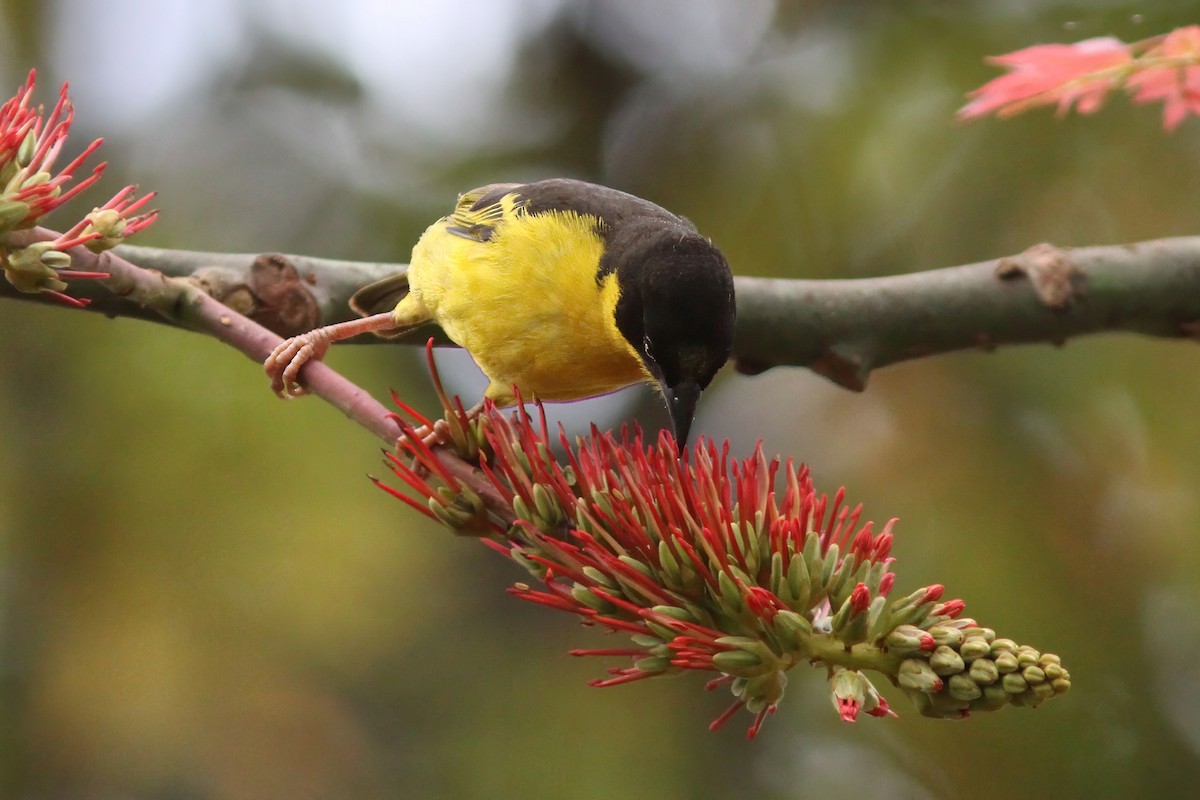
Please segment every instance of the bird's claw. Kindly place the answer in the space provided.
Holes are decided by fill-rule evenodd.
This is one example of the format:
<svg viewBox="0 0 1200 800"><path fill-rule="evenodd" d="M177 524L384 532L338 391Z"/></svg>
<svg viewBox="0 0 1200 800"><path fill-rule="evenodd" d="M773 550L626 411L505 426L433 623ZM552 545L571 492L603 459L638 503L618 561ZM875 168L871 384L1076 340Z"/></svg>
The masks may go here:
<svg viewBox="0 0 1200 800"><path fill-rule="evenodd" d="M299 383L299 373L303 366L310 361L322 359L329 347L330 341L323 329L317 329L286 340L274 349L264 362L264 370L270 379L273 392L280 398L289 399L301 397L309 393L307 389Z"/></svg>
<svg viewBox="0 0 1200 800"><path fill-rule="evenodd" d="M449 442L450 426L444 419L438 419L432 426L424 425L411 431L411 436L419 440L428 448L443 446ZM426 478L430 475L429 470L418 458L414 458L412 468L419 477ZM401 442L410 437L406 435L402 437Z"/></svg>
<svg viewBox="0 0 1200 800"><path fill-rule="evenodd" d="M450 425L443 419L439 419L433 423L432 427L428 425L423 425L419 428L412 430L411 436L421 441L425 446L430 448L445 445L450 441Z"/></svg>

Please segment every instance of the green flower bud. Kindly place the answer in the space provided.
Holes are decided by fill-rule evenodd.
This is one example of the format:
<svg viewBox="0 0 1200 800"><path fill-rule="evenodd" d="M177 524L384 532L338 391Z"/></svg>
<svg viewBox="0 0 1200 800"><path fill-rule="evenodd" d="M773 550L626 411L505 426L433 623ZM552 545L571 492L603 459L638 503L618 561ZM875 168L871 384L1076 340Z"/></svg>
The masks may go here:
<svg viewBox="0 0 1200 800"><path fill-rule="evenodd" d="M794 602L792 609L799 611L807 611L812 605L812 586L809 567L803 553L799 552L793 554L789 560L787 576L787 583Z"/></svg>
<svg viewBox="0 0 1200 800"><path fill-rule="evenodd" d="M429 497L428 507L442 524L460 534L475 535L489 535L491 531L486 508L481 497L463 485L457 492L445 487L440 487L437 491L437 497Z"/></svg>
<svg viewBox="0 0 1200 800"><path fill-rule="evenodd" d="M869 616L868 612L865 611L856 615L852 615L847 618L846 623L832 632L834 636L840 640L848 647L867 640Z"/></svg>
<svg viewBox="0 0 1200 800"><path fill-rule="evenodd" d="M906 694L922 715L927 717L943 719L962 719L969 711L971 702L954 699L948 693L924 694L910 692Z"/></svg>
<svg viewBox="0 0 1200 800"><path fill-rule="evenodd" d="M663 605L653 606L653 612L675 619L695 624L699 621L693 614L686 609L675 606Z"/></svg>
<svg viewBox="0 0 1200 800"><path fill-rule="evenodd" d="M470 515L458 509L446 505L438 498L430 497L427 502L427 506L441 524L453 530L458 530L468 525L471 520Z"/></svg>
<svg viewBox="0 0 1200 800"><path fill-rule="evenodd" d="M903 688L925 693L932 694L939 692L943 687L943 681L932 669L929 662L919 659L909 658L901 662L897 677L898 684Z"/></svg>
<svg viewBox="0 0 1200 800"><path fill-rule="evenodd" d="M727 570L722 569L717 574L721 605L726 609L730 616L736 617L746 609L745 601L742 593Z"/></svg>
<svg viewBox="0 0 1200 800"><path fill-rule="evenodd" d="M929 633L933 638L936 645L941 646L946 646L957 649L963 643L964 637L962 630L954 627L943 625L935 625L929 629Z"/></svg>
<svg viewBox="0 0 1200 800"><path fill-rule="evenodd" d="M653 580L657 578L655 571L651 566L640 560L625 554L623 554L617 557L619 561L632 569Z"/></svg>
<svg viewBox="0 0 1200 800"><path fill-rule="evenodd" d="M933 605L927 600L930 587L924 587L916 590L908 596L896 600L891 603L881 617L881 624L887 627L893 627L905 624L919 624L924 621Z"/></svg>
<svg viewBox="0 0 1200 800"><path fill-rule="evenodd" d="M612 606L607 601L595 594L584 585L577 583L573 585L570 593L573 599L579 603L594 610L603 612L611 610Z"/></svg>
<svg viewBox="0 0 1200 800"><path fill-rule="evenodd" d="M840 558L840 551L837 543L831 543L827 549L821 565L821 572L819 580L819 585L825 588L826 593L828 593Z"/></svg>
<svg viewBox="0 0 1200 800"><path fill-rule="evenodd" d="M1038 666L1032 665L1020 671L1022 676L1030 685L1042 684L1046 682L1046 676L1044 671Z"/></svg>
<svg viewBox="0 0 1200 800"><path fill-rule="evenodd" d="M545 577L547 570L545 565L529 558L518 548L513 548L510 552L510 556L512 560L535 577L541 579Z"/></svg>
<svg viewBox="0 0 1200 800"><path fill-rule="evenodd" d="M943 677L963 672L965 665L962 657L950 647L944 645L936 648L930 658L929 663L935 673Z"/></svg>
<svg viewBox="0 0 1200 800"><path fill-rule="evenodd" d="M836 566L833 574L827 586L827 593L831 599L831 605L840 606L848 596L851 588L857 584L856 580L857 566L853 555L849 554L842 561L840 565Z"/></svg>
<svg viewBox="0 0 1200 800"><path fill-rule="evenodd" d="M22 181L19 187L22 189L39 186L48 182L52 177L50 173L44 170L33 174ZM57 197L59 192L55 192L53 196Z"/></svg>
<svg viewBox="0 0 1200 800"><path fill-rule="evenodd" d="M15 249L8 252L4 262L4 273L7 280L19 291L26 293L36 293L44 291L64 291L68 285L61 280L52 266L62 268L70 265L70 257L65 254L59 254L66 257L65 263L58 257L50 254L59 252L52 249L51 242L37 242L26 247Z"/></svg>
<svg viewBox="0 0 1200 800"><path fill-rule="evenodd" d="M965 701L971 701L979 698L982 694L981 688L967 675L960 673L949 677L947 681L947 687L949 695L956 700Z"/></svg>
<svg viewBox="0 0 1200 800"><path fill-rule="evenodd" d="M996 639L996 635L993 629L982 627L973 627L964 629L964 639L981 638L986 641L989 645Z"/></svg>
<svg viewBox="0 0 1200 800"><path fill-rule="evenodd" d="M42 256L42 263L53 269L64 269L69 268L72 262L71 257L68 253L52 249L45 252Z"/></svg>
<svg viewBox="0 0 1200 800"><path fill-rule="evenodd" d="M787 642L787 649L794 652L802 648L802 643L814 633L811 622L806 616L790 610L784 610L775 614L771 622L778 637L783 641Z"/></svg>
<svg viewBox="0 0 1200 800"><path fill-rule="evenodd" d="M17 228L24 223L31 210L27 204L19 201L8 200L0 202L0 234L9 232Z"/></svg>
<svg viewBox="0 0 1200 800"><path fill-rule="evenodd" d="M1040 684L1035 687L1031 687L1024 692L1012 698L1012 703L1019 706L1031 708L1035 708L1054 695L1055 693L1052 687L1047 684Z"/></svg>
<svg viewBox="0 0 1200 800"><path fill-rule="evenodd" d="M776 551L771 554L770 563L770 574L768 586L771 592L781 599L783 602L788 603L795 598L789 597L787 586L784 579L783 560L783 553Z"/></svg>
<svg viewBox="0 0 1200 800"><path fill-rule="evenodd" d="M1028 688L1028 684L1020 674L1016 673L1004 674L1001 680L1001 684L1006 692L1011 695L1019 695L1025 692Z"/></svg>
<svg viewBox="0 0 1200 800"><path fill-rule="evenodd" d="M846 627L854 615L852 606L849 598L846 598L836 610L830 620L830 629L833 635L841 639L841 633Z"/></svg>
<svg viewBox="0 0 1200 800"><path fill-rule="evenodd" d="M971 705L973 709L985 711L991 711L1000 709L1012 702L1010 696L1001 685L994 684L982 687L982 697Z"/></svg>
<svg viewBox="0 0 1200 800"><path fill-rule="evenodd" d="M617 589L617 585L610 576L593 566L587 565L582 568L582 573L594 582L594 583L607 589Z"/></svg>
<svg viewBox="0 0 1200 800"><path fill-rule="evenodd" d="M638 659L634 663L634 667L642 672L653 673L659 673L667 671L671 669L672 665L669 657L659 656L652 656Z"/></svg>
<svg viewBox="0 0 1200 800"><path fill-rule="evenodd" d="M754 678L768 668L763 666L762 659L752 652L738 648L733 650L724 650L713 653L713 666L728 675L737 675L741 678Z"/></svg>
<svg viewBox="0 0 1200 800"><path fill-rule="evenodd" d="M986 658L980 658L971 662L969 672L971 680L977 684L983 686L989 685L996 682L1000 677L999 672L994 661Z"/></svg>
<svg viewBox="0 0 1200 800"><path fill-rule="evenodd" d="M747 679L740 695L745 699L747 710L756 713L777 703L782 699L787 682L786 673L773 669L755 677Z"/></svg>
<svg viewBox="0 0 1200 800"><path fill-rule="evenodd" d="M1016 653L1018 648L1017 644L1012 639L1002 638L996 638L991 644L991 654L994 656L1002 652Z"/></svg>
<svg viewBox="0 0 1200 800"><path fill-rule="evenodd" d="M1017 657L1015 653L1007 652L1000 652L994 659L998 672L1002 674L1014 673L1018 670L1019 666Z"/></svg>
<svg viewBox="0 0 1200 800"><path fill-rule="evenodd" d="M1054 663L1042 664L1042 666L1045 676L1048 681L1056 680L1066 674L1066 670L1059 664Z"/></svg>
<svg viewBox="0 0 1200 800"><path fill-rule="evenodd" d="M30 163L35 155L37 144L37 137L31 128L26 134L17 150L15 161L18 167L23 168L27 167Z"/></svg>
<svg viewBox="0 0 1200 800"><path fill-rule="evenodd" d="M1021 668L1038 664L1040 659L1041 655L1036 649L1028 646L1022 646L1018 648L1017 657L1018 663Z"/></svg>
<svg viewBox="0 0 1200 800"><path fill-rule="evenodd" d="M651 619L642 620L649 630L665 642L669 642L675 639L679 635L677 630L667 625Z"/></svg>
<svg viewBox="0 0 1200 800"><path fill-rule="evenodd" d="M757 574L761 561L758 530L751 524L737 524L731 526L731 533L741 550L748 571L752 574Z"/></svg>
<svg viewBox="0 0 1200 800"><path fill-rule="evenodd" d="M929 633L915 626L906 624L898 626L884 637L883 644L889 652L901 657L905 657L928 653L933 650L935 646L933 638Z"/></svg>
<svg viewBox="0 0 1200 800"><path fill-rule="evenodd" d="M991 648L987 641L980 637L973 637L964 641L960 647L959 651L964 661L970 661L988 656L991 652Z"/></svg>
<svg viewBox="0 0 1200 800"><path fill-rule="evenodd" d="M532 515L528 507L520 495L514 495L511 501L513 512L517 519L532 521Z"/></svg>
<svg viewBox="0 0 1200 800"><path fill-rule="evenodd" d="M808 571L808 576L812 594L811 602L815 604L823 599L826 583L821 579L822 571L824 567L824 559L820 552L820 540L818 535L811 531L806 536L802 553L805 565Z"/></svg>
<svg viewBox="0 0 1200 800"><path fill-rule="evenodd" d="M1031 685L1030 690L1039 698L1039 703L1051 698L1057 693L1051 685L1044 683L1035 685Z"/></svg>
<svg viewBox="0 0 1200 800"><path fill-rule="evenodd" d="M561 506L555 497L541 484L533 484L533 495L537 512L545 524L539 525L539 529L548 531L557 530L566 520Z"/></svg>

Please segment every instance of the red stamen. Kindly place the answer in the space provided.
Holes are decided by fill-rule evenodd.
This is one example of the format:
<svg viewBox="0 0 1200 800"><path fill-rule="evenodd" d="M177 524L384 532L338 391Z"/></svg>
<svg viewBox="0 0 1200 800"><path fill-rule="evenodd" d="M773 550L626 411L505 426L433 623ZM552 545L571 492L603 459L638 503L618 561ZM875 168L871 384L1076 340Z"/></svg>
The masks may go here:
<svg viewBox="0 0 1200 800"><path fill-rule="evenodd" d="M747 731L747 738L751 740L756 738L767 715L774 713L776 707L772 705L765 708L757 714L755 720Z"/></svg>
<svg viewBox="0 0 1200 800"><path fill-rule="evenodd" d="M436 519L436 517L427 505L420 503L413 498L385 483L373 476L368 476L368 479L377 486L392 496L400 500L419 512L432 519Z"/></svg>
<svg viewBox="0 0 1200 800"><path fill-rule="evenodd" d="M744 706L744 701L739 699L735 701L729 707L710 723L709 728L710 732L715 732L720 728L740 709Z"/></svg>

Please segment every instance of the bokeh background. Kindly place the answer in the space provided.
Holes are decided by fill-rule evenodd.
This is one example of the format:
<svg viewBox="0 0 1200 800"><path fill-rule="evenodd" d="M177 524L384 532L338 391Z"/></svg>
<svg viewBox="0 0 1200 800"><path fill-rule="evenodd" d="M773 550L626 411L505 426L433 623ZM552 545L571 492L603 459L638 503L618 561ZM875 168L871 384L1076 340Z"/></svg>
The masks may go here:
<svg viewBox="0 0 1200 800"><path fill-rule="evenodd" d="M1075 677L1071 695L1035 710L1011 709L959 723L925 720L893 694L900 720L837 721L821 673L795 669L786 701L755 743L742 736L747 714L713 735L705 727L728 700L704 693L699 675L598 691L583 685L607 664L568 657L569 647L602 646L598 632L504 594L521 572L483 547L425 523L363 478L380 467L376 442L319 401L279 403L256 365L211 340L157 326L6 301L0 316L0 798L230 799L574 797L942 798L1190 796L1200 776L1200 376L1196 345L1119 336L929 359L877 372L865 394L850 394L799 368L720 377L701 405L699 431L807 460L825 490L844 485L876 521L898 516L899 590L939 581L1000 633L1061 654ZM1102 244L1199 233L1200 121L1165 136L1158 107L1135 107L1119 97L1095 118L1030 116L961 126L951 120L965 92L997 74L982 58L1041 42L1113 35L1133 41L1197 21L1200 4L991 0L898 3L746 0L496 0L473 3L293 0L5 0L0 3L0 85L13 90L36 65L45 102L68 79L79 111L74 146L104 135L108 193L131 181L159 191L162 218L140 241L167 247L404 261L421 229L448 209L458 191L488 182L570 174L644 195L694 219L742 274L834 278L904 273L1012 254L1035 243ZM432 410L417 352L385 346L336 348L330 363L381 396L390 387ZM567 424L664 421L648 389L566 408ZM447 356L463 393L479 391L469 363Z"/></svg>

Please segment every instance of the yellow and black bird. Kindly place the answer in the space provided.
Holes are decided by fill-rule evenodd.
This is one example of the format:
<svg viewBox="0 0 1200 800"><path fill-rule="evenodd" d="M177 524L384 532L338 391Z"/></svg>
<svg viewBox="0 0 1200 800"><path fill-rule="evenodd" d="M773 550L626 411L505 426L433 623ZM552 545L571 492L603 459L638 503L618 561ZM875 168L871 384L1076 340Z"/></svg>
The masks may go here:
<svg viewBox="0 0 1200 800"><path fill-rule="evenodd" d="M677 441L686 443L698 397L730 355L734 335L735 307L733 278L725 258L689 221L643 199L609 188L571 179L553 179L524 184L492 184L462 194L453 213L429 226L414 248L408 273L383 279L360 290L350 303L365 318L317 329L284 342L264 363L275 392L285 398L307 393L297 381L303 363L323 356L331 342L370 331L390 337L431 321L440 325L451 339L468 351L490 381L484 395L500 406L515 404L514 385L525 399L567 401L604 394L644 380L656 383L666 400Z"/></svg>

